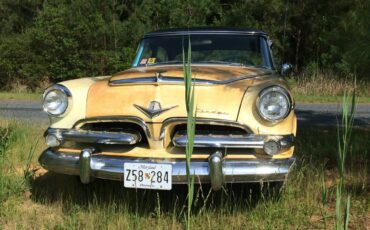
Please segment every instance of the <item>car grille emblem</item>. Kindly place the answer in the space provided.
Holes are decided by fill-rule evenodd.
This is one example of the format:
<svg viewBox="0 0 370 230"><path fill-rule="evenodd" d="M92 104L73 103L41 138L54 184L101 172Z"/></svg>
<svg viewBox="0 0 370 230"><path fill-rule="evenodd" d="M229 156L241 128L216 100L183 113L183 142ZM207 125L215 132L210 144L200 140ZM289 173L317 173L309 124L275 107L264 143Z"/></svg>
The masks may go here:
<svg viewBox="0 0 370 230"><path fill-rule="evenodd" d="M148 108L143 107L136 104L134 104L135 107L143 113L149 118L153 118L160 115L161 114L167 111L176 107L178 106L173 106L166 108L162 108L160 103L156 101L151 101L148 106Z"/></svg>

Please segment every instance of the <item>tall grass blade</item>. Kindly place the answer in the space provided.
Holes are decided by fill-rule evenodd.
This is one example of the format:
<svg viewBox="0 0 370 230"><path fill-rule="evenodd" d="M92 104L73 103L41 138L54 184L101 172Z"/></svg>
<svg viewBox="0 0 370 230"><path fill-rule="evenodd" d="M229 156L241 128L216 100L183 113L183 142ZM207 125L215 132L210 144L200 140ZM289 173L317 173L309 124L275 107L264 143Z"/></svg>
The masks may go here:
<svg viewBox="0 0 370 230"><path fill-rule="evenodd" d="M325 179L325 173L323 173L322 182L322 202L323 206L325 206L327 202L327 189Z"/></svg>
<svg viewBox="0 0 370 230"><path fill-rule="evenodd" d="M336 230L340 230L341 228L342 217L341 206L342 194L341 189L341 185L337 185L336 196L336 207L335 211L336 213L335 228Z"/></svg>
<svg viewBox="0 0 370 230"><path fill-rule="evenodd" d="M344 187L345 179L345 166L346 158L350 144L350 140L352 135L352 131L356 110L356 78L354 81L354 88L350 97L346 92L343 97L342 108L342 113L341 126L337 124L338 151L337 152L337 163L339 175L339 183L336 189L336 212L335 229L346 229L348 228L350 201L350 196L348 196L347 201L345 205L346 207L344 215L344 223L342 216L342 204L343 194L345 191L345 185Z"/></svg>
<svg viewBox="0 0 370 230"><path fill-rule="evenodd" d="M347 198L346 205L345 213L345 217L344 230L347 230L348 228L349 219L350 211L350 194Z"/></svg>
<svg viewBox="0 0 370 230"><path fill-rule="evenodd" d="M186 229L190 229L191 217L191 210L193 202L194 196L194 176L190 170L191 159L193 151L194 146L195 124L195 118L196 116L194 112L194 86L192 83L191 60L191 47L190 36L189 39L187 56L186 60L184 49L183 50L183 61L184 71L185 93L185 99L187 114L187 135L188 141L186 147L186 171L187 175L188 195L188 202L187 217L185 217L186 225Z"/></svg>

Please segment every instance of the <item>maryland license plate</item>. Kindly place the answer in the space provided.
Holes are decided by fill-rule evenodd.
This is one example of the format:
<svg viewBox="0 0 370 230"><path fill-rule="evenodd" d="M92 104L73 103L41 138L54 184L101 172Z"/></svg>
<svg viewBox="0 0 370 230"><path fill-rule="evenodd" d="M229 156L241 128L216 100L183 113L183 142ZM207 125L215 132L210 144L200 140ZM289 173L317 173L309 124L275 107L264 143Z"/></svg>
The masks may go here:
<svg viewBox="0 0 370 230"><path fill-rule="evenodd" d="M149 189L168 190L172 190L172 164L142 163L124 163L124 187L129 188Z"/></svg>

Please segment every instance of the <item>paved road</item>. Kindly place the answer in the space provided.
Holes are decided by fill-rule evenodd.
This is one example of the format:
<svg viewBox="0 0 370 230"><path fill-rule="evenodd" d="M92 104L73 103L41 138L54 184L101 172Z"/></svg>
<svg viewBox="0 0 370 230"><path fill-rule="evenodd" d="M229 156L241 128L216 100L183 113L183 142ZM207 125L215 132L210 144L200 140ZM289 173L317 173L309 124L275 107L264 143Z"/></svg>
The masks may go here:
<svg viewBox="0 0 370 230"><path fill-rule="evenodd" d="M341 106L338 104L296 104L296 112L298 119L299 125L336 125L339 118L340 120ZM48 122L48 118L46 114L42 110L41 102L32 102L13 100L9 100L5 101L0 100L0 118L12 119L19 120L29 120L33 122ZM361 104L357 106L356 118L355 121L355 125L361 127L370 128L370 104Z"/></svg>
<svg viewBox="0 0 370 230"><path fill-rule="evenodd" d="M342 106L338 104L296 104L296 113L298 120L299 125L336 125L337 121L341 121ZM354 125L360 127L366 128L370 128L370 104L359 104L356 108L355 120Z"/></svg>
<svg viewBox="0 0 370 230"><path fill-rule="evenodd" d="M0 118L10 119L17 120L21 120L23 121L28 120L34 122L44 122L42 121L48 122L48 118L47 114L42 111L42 107L41 102L20 101L18 100L0 100Z"/></svg>

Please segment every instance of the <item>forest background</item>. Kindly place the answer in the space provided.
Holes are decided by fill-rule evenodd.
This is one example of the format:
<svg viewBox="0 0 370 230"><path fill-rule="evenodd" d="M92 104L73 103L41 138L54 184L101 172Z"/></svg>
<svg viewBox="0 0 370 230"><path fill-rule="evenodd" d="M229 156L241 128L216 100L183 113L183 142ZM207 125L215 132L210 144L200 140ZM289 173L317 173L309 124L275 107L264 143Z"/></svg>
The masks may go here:
<svg viewBox="0 0 370 230"><path fill-rule="evenodd" d="M108 0L104 1L96 0L0 0L0 90L5 91L20 88L30 91L41 89L53 82L88 76L107 75L126 69L130 66L138 44L142 35L147 32L160 29L178 27L211 26L240 27L257 28L267 32L273 42L274 57L277 64L288 62L294 64L294 75L308 78L319 71L329 73L339 79L355 76L362 81L369 81L370 61L370 0L338 0L334 1L312 0L210 0Z"/></svg>

